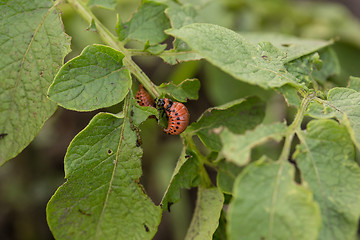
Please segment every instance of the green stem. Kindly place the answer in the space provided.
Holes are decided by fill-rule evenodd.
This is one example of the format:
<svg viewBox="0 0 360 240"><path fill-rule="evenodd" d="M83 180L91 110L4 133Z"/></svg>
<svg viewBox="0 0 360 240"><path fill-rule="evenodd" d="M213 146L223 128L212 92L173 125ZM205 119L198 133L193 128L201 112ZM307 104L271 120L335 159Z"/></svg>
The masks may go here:
<svg viewBox="0 0 360 240"><path fill-rule="evenodd" d="M288 131L285 137L285 140L283 148L281 154L279 158L279 161L285 161L288 159L290 152L291 148L291 144L295 133L299 132L301 128L301 124L304 117L306 111L310 103L313 99L315 97L313 93L309 95L305 96L302 101L301 104L300 108L299 108L292 124L289 126Z"/></svg>
<svg viewBox="0 0 360 240"><path fill-rule="evenodd" d="M156 86L151 81L147 76L136 63L132 60L130 52L126 49L122 43L101 23L91 11L84 3L78 0L66 0L84 20L90 25L93 20L96 27L97 32L103 41L110 46L115 49L121 52L125 55L123 62L127 68L139 81L148 91L152 97L157 98L160 96Z"/></svg>

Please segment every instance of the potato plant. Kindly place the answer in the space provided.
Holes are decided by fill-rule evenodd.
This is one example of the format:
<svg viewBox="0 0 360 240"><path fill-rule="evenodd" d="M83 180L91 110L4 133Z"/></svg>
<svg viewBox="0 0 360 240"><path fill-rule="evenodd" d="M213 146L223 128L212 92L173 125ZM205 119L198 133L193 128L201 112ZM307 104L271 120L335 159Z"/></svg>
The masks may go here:
<svg viewBox="0 0 360 240"><path fill-rule="evenodd" d="M358 156L360 145L360 78L350 75L341 50L345 43L360 49L359 23L342 8L324 4L306 6L285 1L165 0L142 0L128 20L122 20L120 8L125 5L124 1L76 0L57 1L37 0L6 0L1 2L0 15L1 28L0 95L0 165L17 156L31 142L58 107L79 112L99 111L85 128L75 136L68 147L64 160L65 181L49 200L46 210L48 225L55 239L87 240L92 239L153 239L164 214L180 201L182 189L196 189L197 195L191 222L184 239L304 240L356 239L360 212L360 172ZM181 138L182 149L160 203L155 203L148 195L141 180L143 152L142 130L145 122L160 131L168 125L164 109L139 105L134 97L141 84L153 99L168 98L187 106L190 101L200 103L199 90L207 91L215 104L201 113L189 112L200 117L191 121L184 132L167 138ZM78 55L64 61L65 56L70 52L70 38L63 28L61 10L72 8L103 42L88 44ZM203 74L176 75L179 80L159 83L149 77L140 61L149 58L168 64L174 71L191 62L202 68ZM333 11L345 16L336 29L326 26L328 36L319 30L315 20L320 10L327 11L325 19L331 20ZM95 11L101 8L120 13L113 28L101 21ZM278 115L272 101L275 97L283 102L282 114ZM359 56L354 51L351 60L359 65ZM309 38L306 33L317 33L317 37ZM280 23L294 23L295 28ZM118 111L108 110L117 105Z"/></svg>

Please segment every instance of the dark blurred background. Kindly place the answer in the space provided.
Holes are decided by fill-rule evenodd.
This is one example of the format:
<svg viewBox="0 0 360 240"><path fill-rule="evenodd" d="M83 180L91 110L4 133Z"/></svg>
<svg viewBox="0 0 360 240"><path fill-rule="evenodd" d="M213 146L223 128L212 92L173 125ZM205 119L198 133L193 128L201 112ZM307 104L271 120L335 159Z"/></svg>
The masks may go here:
<svg viewBox="0 0 360 240"><path fill-rule="evenodd" d="M53 239L46 222L46 204L56 190L64 181L63 161L68 145L77 133L83 129L97 112L82 113L65 110L59 107L55 114L47 121L44 127L35 139L23 152L0 168L0 240L32 240ZM217 0L204 8L202 18L206 21L224 26L237 31L268 31L285 33L303 37L328 39L333 38L338 39L334 47L338 55L342 69L341 74L332 79L332 84L345 86L349 75L360 76L360 23L355 19L360 17L360 0L321 1L259 0ZM178 83L187 78L199 78L202 84L198 101L191 101L187 103L191 116L191 121L195 121L205 109L251 94L257 94L269 100L269 108L273 114L266 118L275 119L286 117L288 113L282 99L271 91L267 92L256 87L236 81L204 61L183 63L175 66L171 66L154 57L136 57L136 61L151 79L157 84L170 81ZM143 147L144 151L142 184L155 203L159 205L181 150L181 142L179 136L168 136L163 134L153 119L149 119L142 126ZM182 191L182 198L180 202L172 206L171 214L166 212L155 239L183 239L191 219L192 211L196 194L196 190ZM61 6L65 30L72 38L72 52L67 56L66 60L78 55L85 46L94 43L102 43L95 32L86 31L87 25L68 5ZM126 21L139 4L139 0L120 0L116 10L122 21ZM111 29L115 29L116 13L104 9L94 8L95 14ZM117 112L118 106L103 110Z"/></svg>

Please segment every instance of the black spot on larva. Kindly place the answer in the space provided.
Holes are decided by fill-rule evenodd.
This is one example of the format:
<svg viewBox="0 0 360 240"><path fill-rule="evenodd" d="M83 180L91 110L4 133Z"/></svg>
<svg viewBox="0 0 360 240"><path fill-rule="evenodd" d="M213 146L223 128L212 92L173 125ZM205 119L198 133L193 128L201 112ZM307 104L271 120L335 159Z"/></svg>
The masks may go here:
<svg viewBox="0 0 360 240"><path fill-rule="evenodd" d="M178 125L177 127L176 125L176 129L179 129Z"/></svg>
<svg viewBox="0 0 360 240"><path fill-rule="evenodd" d="M172 110L172 112L175 112L175 110Z"/></svg>
<svg viewBox="0 0 360 240"><path fill-rule="evenodd" d="M109 148L107 152L109 155L113 153L114 152L110 149Z"/></svg>
<svg viewBox="0 0 360 240"><path fill-rule="evenodd" d="M177 117L176 120L180 120L180 117Z"/></svg>
<svg viewBox="0 0 360 240"><path fill-rule="evenodd" d="M175 113L175 116L178 116L178 113Z"/></svg>
<svg viewBox="0 0 360 240"><path fill-rule="evenodd" d="M175 133L176 131L177 130L172 131Z"/></svg>
<svg viewBox="0 0 360 240"><path fill-rule="evenodd" d="M149 232L149 229L147 225L145 223L144 225L145 231L148 232Z"/></svg>
<svg viewBox="0 0 360 240"><path fill-rule="evenodd" d="M177 122L178 125L180 125L180 122Z"/></svg>

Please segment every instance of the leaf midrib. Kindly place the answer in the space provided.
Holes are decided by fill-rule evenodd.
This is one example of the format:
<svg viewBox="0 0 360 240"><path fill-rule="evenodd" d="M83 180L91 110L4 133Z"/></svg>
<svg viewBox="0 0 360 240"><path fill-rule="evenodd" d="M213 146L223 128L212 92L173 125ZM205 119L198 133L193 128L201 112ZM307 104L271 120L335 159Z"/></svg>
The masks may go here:
<svg viewBox="0 0 360 240"><path fill-rule="evenodd" d="M129 103L130 102L126 101L124 111L124 116L121 129L119 143L117 148L115 160L111 178L109 184L108 192L107 192L103 207L103 208L99 217L99 218L96 229L95 235L97 238L99 233L100 235L100 228L103 216L103 215L105 212L111 191L114 178L118 163L119 159L120 148L123 140L124 131L126 123L126 121L128 113L128 107Z"/></svg>
<svg viewBox="0 0 360 240"><path fill-rule="evenodd" d="M317 181L321 194L321 198L323 203L324 209L324 215L326 215L326 219L328 220L329 225L333 225L331 224L330 223L330 219L329 214L328 207L326 202L325 191L323 188L322 182L320 176L320 174L316 165L315 160L312 154L311 150L307 144L305 138L301 132L297 132L297 136L299 137L300 141L306 149L307 152L313 168L315 172ZM330 228L328 228L331 232L334 237L335 235L334 230L331 226ZM327 140L322 139L325 141Z"/></svg>

